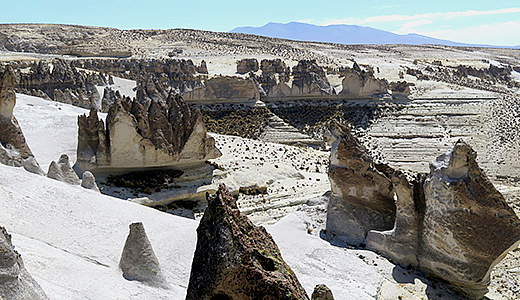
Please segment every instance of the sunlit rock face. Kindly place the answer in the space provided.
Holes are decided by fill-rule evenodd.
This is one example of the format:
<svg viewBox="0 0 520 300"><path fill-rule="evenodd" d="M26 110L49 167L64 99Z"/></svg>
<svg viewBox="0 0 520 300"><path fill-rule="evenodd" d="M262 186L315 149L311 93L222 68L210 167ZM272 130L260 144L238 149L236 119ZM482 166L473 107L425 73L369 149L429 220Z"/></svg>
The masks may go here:
<svg viewBox="0 0 520 300"><path fill-rule="evenodd" d="M215 146L213 138L208 136L200 112L195 109L191 109L180 97L169 94L165 100L159 101L152 99L147 102L148 110L137 100L128 100L117 101L111 106L104 126L103 121L98 118L95 110L91 110L89 116L84 115L78 117L78 159L75 166L82 170L90 170L100 168L137 168L167 166L172 166L183 164L201 163L208 159L217 157L221 154Z"/></svg>
<svg viewBox="0 0 520 300"><path fill-rule="evenodd" d="M223 183L215 195L207 195L208 206L197 230L197 245L194 256L186 299L191 300L232 299L242 300L251 299L257 300L266 299L309 299L305 291L290 268L284 261L276 244L269 233L262 226L256 226L244 215L239 210L235 200Z"/></svg>
<svg viewBox="0 0 520 300"><path fill-rule="evenodd" d="M481 299L487 292L492 268L520 243L520 220L476 163L476 154L468 144L460 140L454 145L453 149L430 162L430 174L408 174L375 164L347 127L339 126L336 130L336 139L331 153L329 177L331 182L332 193L327 214L327 233L329 238L341 240L351 244L366 244L367 248L380 252L399 264L420 269L427 274L444 279L454 288L470 298Z"/></svg>

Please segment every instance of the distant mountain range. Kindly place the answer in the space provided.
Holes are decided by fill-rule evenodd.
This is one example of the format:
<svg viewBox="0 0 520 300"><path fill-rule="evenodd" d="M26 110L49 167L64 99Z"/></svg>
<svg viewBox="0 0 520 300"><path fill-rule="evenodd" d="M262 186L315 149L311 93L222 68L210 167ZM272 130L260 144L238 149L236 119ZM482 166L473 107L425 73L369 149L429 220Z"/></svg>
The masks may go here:
<svg viewBox="0 0 520 300"><path fill-rule="evenodd" d="M433 44L450 46L471 47L484 47L513 48L518 49L520 46L512 47L507 47L486 45L468 44L433 38L417 34L410 34L402 35L382 30L366 27L354 25L338 25L320 26L298 22L292 22L285 24L271 22L261 27L238 27L230 31L234 33L241 33L257 35L269 37L303 41L325 42L343 44L405 44L414 45Z"/></svg>

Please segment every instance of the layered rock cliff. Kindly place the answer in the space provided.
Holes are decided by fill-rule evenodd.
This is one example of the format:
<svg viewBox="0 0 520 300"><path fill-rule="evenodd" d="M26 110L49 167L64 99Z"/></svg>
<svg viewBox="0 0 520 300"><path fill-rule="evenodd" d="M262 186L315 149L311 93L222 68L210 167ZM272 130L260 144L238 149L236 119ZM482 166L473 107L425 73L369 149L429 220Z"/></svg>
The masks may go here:
<svg viewBox="0 0 520 300"><path fill-rule="evenodd" d="M192 264L190 279L186 299L190 300L231 299L250 299L254 300L269 299L309 299L305 291L299 283L294 273L284 261L277 246L269 233L262 227L257 227L244 215L239 210L235 200L223 183L216 194L212 196L207 195L208 206L197 230L197 245Z"/></svg>
<svg viewBox="0 0 520 300"><path fill-rule="evenodd" d="M327 213L327 232L330 238L337 238L355 244L366 244L367 248L380 252L401 265L414 267L448 282L453 288L474 299L480 299L486 294L492 268L510 251L520 245L520 220L476 163L476 154L468 144L459 140L451 150L430 163L430 174L405 174L390 168L375 165L358 141L343 127L339 127L340 137L334 144L331 154L330 178L332 186L332 194ZM378 229L380 219L387 220L386 229ZM394 208L384 210L386 206Z"/></svg>
<svg viewBox="0 0 520 300"><path fill-rule="evenodd" d="M103 121L98 118L95 110L91 110L89 116L84 115L78 117L78 158L75 166L81 170L88 170L100 168L137 168L152 167L199 163L211 158L219 157L220 153L214 144L214 139L208 136L200 112L189 107L180 96L169 94L165 100L150 99L147 110L138 100L127 100L117 101L110 107L105 126Z"/></svg>

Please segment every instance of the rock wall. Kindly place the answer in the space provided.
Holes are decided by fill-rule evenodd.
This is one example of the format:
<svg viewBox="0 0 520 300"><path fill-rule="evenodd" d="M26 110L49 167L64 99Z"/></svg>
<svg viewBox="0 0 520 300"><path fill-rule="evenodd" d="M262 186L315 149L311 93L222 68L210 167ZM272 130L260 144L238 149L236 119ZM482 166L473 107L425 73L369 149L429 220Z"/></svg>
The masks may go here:
<svg viewBox="0 0 520 300"><path fill-rule="evenodd" d="M8 234L4 227L0 227L0 299L19 300L41 300L48 299L44 292L38 284L26 270L22 259L19 253L14 248L11 241L11 235Z"/></svg>
<svg viewBox="0 0 520 300"><path fill-rule="evenodd" d="M197 230L197 245L193 259L189 284L186 299L190 300L231 299L299 299L309 299L305 291L299 283L294 273L284 261L277 246L272 238L263 227L257 227L244 215L239 210L235 200L223 183L216 194L212 196L207 195L208 206Z"/></svg>
<svg viewBox="0 0 520 300"><path fill-rule="evenodd" d="M214 140L206 134L206 130L199 111L191 108L183 101L181 97L171 94L164 100L165 104L155 99L150 100L148 110L137 100L130 100L117 101L110 107L106 121L106 125L98 118L95 110L91 110L89 116L84 115L78 117L78 157L75 167L82 171L100 168L137 168L180 165L184 164L201 163L208 159L218 157L220 153L214 144Z"/></svg>
<svg viewBox="0 0 520 300"><path fill-rule="evenodd" d="M327 233L330 238L337 238L355 244L366 244L367 248L380 252L403 266L411 266L447 281L453 288L474 299L480 299L486 294L492 268L510 251L520 245L520 220L476 163L476 154L470 146L461 140L456 143L452 150L440 156L430 164L430 174L407 174L388 168L375 165L353 136L340 127L343 133L333 146L331 157L330 177L332 188L332 194L327 213ZM387 196L385 204L395 200L395 211L385 210L378 200L381 194ZM394 223L385 223L387 230L375 228L381 224L375 221L385 218L394 219ZM373 166L372 172L367 173L367 166ZM364 195L371 201L362 202ZM337 172L338 168L346 169L343 173Z"/></svg>

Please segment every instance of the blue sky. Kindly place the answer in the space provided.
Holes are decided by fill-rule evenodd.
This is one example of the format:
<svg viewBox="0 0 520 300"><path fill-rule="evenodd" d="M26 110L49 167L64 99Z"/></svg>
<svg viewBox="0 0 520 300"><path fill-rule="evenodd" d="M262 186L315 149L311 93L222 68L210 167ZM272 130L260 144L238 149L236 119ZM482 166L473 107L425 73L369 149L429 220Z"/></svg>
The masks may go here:
<svg viewBox="0 0 520 300"><path fill-rule="evenodd" d="M94 0L86 1L61 0L35 1L18 0L5 2L0 11L0 23L55 23L114 27L122 29L154 29L187 28L217 31L227 31L240 26L262 26L269 22L287 23L294 21L300 21L318 25L341 24L353 24L385 30L401 34L416 33L459 42L513 46L520 45L520 4L519 0L492 1L488 0L458 1L450 0L424 1L394 0L386 1L318 1L314 0L284 1L261 0L253 1L173 1L161 0L125 1L121 0L109 1Z"/></svg>

